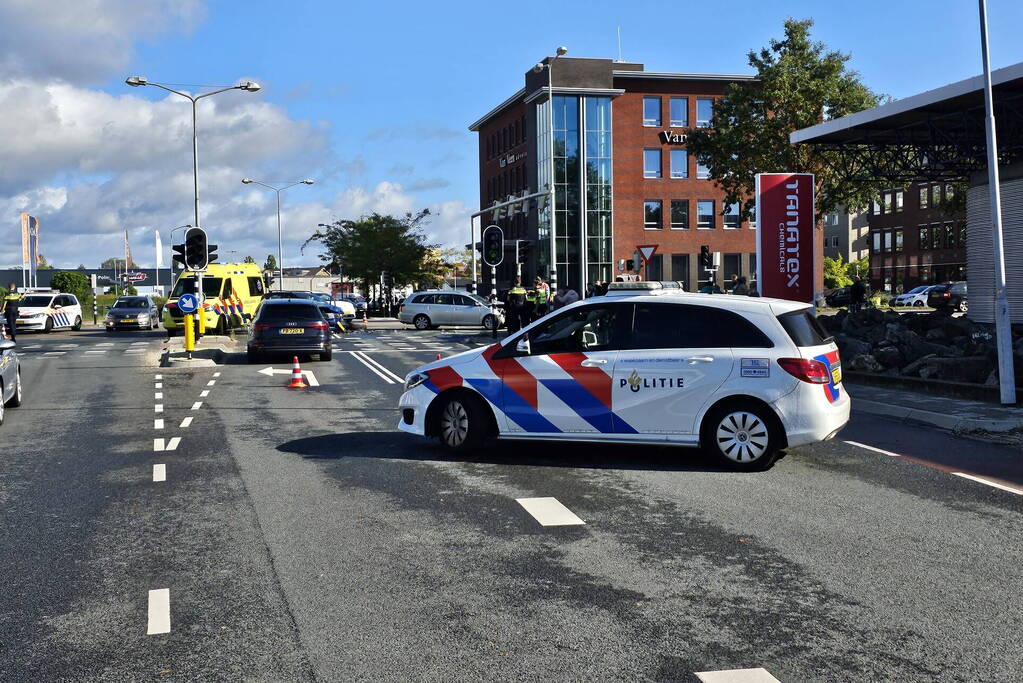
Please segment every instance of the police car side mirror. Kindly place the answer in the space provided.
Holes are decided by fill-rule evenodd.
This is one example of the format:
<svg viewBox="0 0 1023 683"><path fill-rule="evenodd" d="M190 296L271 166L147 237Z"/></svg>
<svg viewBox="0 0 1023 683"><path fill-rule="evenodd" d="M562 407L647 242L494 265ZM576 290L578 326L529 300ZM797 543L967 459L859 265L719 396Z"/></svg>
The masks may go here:
<svg viewBox="0 0 1023 683"><path fill-rule="evenodd" d="M53 309L56 310L61 309L63 306L59 304L57 304L53 306Z"/></svg>
<svg viewBox="0 0 1023 683"><path fill-rule="evenodd" d="M528 337L524 337L519 339L516 345L516 352L520 354L527 355L531 354L530 343Z"/></svg>

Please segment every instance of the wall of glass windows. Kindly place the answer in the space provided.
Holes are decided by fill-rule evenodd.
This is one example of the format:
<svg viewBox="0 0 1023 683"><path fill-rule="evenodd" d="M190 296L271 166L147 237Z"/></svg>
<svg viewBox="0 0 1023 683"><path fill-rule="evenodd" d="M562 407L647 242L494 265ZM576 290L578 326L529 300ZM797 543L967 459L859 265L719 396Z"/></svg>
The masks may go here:
<svg viewBox="0 0 1023 683"><path fill-rule="evenodd" d="M611 279L612 253L612 160L611 103L608 97L557 96L553 97L553 150L550 143L550 104L546 102L537 106L537 177L540 190L549 187L552 150L553 158L555 263L558 283L564 283L582 293L587 283ZM538 262L542 274L550 273L550 207L541 201L538 219Z"/></svg>

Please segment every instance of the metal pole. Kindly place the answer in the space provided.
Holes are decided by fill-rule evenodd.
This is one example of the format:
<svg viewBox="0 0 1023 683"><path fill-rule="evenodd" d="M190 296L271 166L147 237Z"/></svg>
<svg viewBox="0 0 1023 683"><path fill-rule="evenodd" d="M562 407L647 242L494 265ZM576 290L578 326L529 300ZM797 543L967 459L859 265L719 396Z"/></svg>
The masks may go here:
<svg viewBox="0 0 1023 683"><path fill-rule="evenodd" d="M555 174L554 145L554 129L552 67L554 62L557 58L557 54L549 60L547 67L548 77L549 132L550 192L550 229L551 251L551 277L550 288L551 292L556 291L557 287L557 263L556 234Z"/></svg>
<svg viewBox="0 0 1023 683"><path fill-rule="evenodd" d="M478 293L477 266L475 233L475 217L470 217L470 240L472 263L472 282ZM482 215L480 218L482 224Z"/></svg>
<svg viewBox="0 0 1023 683"><path fill-rule="evenodd" d="M984 89L986 116L985 121L987 144L989 193L991 208L993 262L995 292L994 313L1001 403L1007 405L1016 404L1015 383L1011 339L1011 325L1006 288L1006 277L1003 248L1002 223L997 140L988 46L986 0L979 0L981 41L984 77Z"/></svg>
<svg viewBox="0 0 1023 683"><path fill-rule="evenodd" d="M498 335L498 318L496 314L495 304L497 293L497 288L496 284L497 280L497 267L493 266L491 270L492 280L490 309L493 322L492 329L492 338L496 339Z"/></svg>
<svg viewBox="0 0 1023 683"><path fill-rule="evenodd" d="M198 167L197 117L197 98L189 96L192 106L193 136L193 173L194 195L194 222L195 227L201 227L200 219L199 200ZM199 306L196 312L197 319L196 336L201 337L205 332L205 309L202 271L196 271L196 278L197 293L200 300Z"/></svg>
<svg viewBox="0 0 1023 683"><path fill-rule="evenodd" d="M283 289L283 260L282 237L281 214L281 189L276 190L277 200L278 243L278 257L279 279L279 291Z"/></svg>

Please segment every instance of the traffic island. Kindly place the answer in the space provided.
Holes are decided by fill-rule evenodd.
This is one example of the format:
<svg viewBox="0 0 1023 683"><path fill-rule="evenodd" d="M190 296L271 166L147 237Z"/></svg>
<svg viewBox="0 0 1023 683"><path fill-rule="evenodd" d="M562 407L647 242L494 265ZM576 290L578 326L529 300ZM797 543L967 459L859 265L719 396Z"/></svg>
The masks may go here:
<svg viewBox="0 0 1023 683"><path fill-rule="evenodd" d="M245 353L244 344L229 336L211 335L205 335L196 342L195 349L191 354L191 359L185 348L184 337L172 337L166 340L163 354L161 358L161 367L168 367L173 365L198 367L222 365L228 362L228 357L232 354Z"/></svg>

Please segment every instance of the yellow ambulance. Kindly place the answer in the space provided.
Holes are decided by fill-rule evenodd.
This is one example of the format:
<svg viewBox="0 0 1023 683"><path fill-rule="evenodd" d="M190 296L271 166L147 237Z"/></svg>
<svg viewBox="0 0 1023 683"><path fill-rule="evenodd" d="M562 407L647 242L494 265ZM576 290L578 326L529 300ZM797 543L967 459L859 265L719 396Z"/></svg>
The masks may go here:
<svg viewBox="0 0 1023 683"><path fill-rule="evenodd" d="M202 305L206 331L210 334L224 334L229 329L240 328L252 321L264 297L265 283L262 271L256 263L212 263L204 273L202 285L204 300ZM178 298L185 293L197 294L196 273L184 270L178 277L163 311L163 323L169 334L174 334L183 329L183 315L177 304Z"/></svg>

